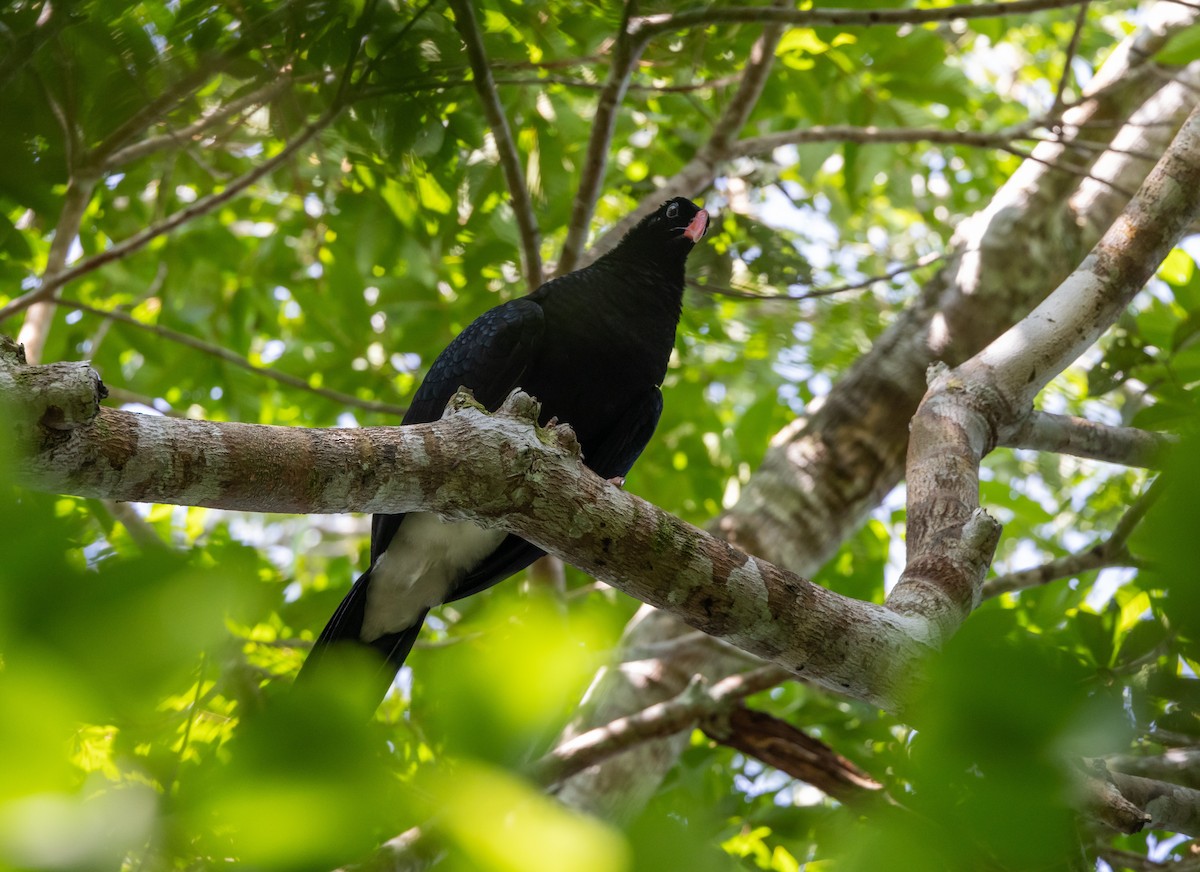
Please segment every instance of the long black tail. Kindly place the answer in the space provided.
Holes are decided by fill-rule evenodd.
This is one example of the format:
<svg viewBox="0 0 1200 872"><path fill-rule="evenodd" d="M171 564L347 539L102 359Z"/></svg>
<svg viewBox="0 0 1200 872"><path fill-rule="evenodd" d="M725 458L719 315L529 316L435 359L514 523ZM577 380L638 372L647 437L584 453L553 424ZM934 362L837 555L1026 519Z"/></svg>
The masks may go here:
<svg viewBox="0 0 1200 872"><path fill-rule="evenodd" d="M361 632L364 621L370 575L369 570L359 577L330 619L314 644L296 680L297 687L310 682L324 668L322 664L331 652L352 647L374 651L379 657L378 701L381 701L411 650L420 632L427 610L420 613L413 625L401 631L390 633L368 642L362 641Z"/></svg>

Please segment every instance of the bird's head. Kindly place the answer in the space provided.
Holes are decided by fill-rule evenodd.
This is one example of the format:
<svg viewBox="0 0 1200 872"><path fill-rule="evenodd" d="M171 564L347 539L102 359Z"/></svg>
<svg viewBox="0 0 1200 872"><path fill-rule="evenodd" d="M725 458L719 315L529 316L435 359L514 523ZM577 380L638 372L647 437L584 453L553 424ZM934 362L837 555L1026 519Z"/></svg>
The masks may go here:
<svg viewBox="0 0 1200 872"><path fill-rule="evenodd" d="M686 198L677 197L663 203L657 210L644 218L626 234L619 247L659 261L683 261L694 246L707 232L709 221L709 213Z"/></svg>

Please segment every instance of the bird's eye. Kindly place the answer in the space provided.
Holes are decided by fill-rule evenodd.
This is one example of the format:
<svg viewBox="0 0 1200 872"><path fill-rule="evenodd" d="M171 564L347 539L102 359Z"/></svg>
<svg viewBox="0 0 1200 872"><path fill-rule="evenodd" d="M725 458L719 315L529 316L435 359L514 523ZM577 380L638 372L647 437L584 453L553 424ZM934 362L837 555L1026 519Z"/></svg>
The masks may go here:
<svg viewBox="0 0 1200 872"><path fill-rule="evenodd" d="M677 204L672 202L668 206L666 213L666 217L673 219L678 215L679 208Z"/></svg>

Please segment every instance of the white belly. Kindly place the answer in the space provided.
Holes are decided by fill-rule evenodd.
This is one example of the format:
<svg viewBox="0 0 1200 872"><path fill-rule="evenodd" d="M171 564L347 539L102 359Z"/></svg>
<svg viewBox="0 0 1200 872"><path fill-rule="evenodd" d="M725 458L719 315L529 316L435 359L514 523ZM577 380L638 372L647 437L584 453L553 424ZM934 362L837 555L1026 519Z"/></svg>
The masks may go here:
<svg viewBox="0 0 1200 872"><path fill-rule="evenodd" d="M388 547L372 567L361 639L367 642L412 626L422 612L445 601L452 587L479 561L498 546L506 534L501 531L487 530L467 521L451 523L432 513L410 513L404 519Z"/></svg>

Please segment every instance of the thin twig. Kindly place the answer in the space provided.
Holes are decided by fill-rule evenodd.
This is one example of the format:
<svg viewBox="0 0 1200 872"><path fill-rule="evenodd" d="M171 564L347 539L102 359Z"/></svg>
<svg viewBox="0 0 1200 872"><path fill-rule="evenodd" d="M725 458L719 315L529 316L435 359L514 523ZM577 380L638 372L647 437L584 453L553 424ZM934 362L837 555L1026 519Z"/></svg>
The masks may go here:
<svg viewBox="0 0 1200 872"><path fill-rule="evenodd" d="M354 65L365 41L368 30L378 4L378 0L365 0L361 12L356 20L351 38L351 43L349 55L343 66L342 73L334 99L334 105L344 105L350 92Z"/></svg>
<svg viewBox="0 0 1200 872"><path fill-rule="evenodd" d="M729 159L729 152L758 102L774 62L775 50L783 31L781 26L766 27L752 46L748 61L740 73L738 87L712 128L711 135L686 164L663 185L662 189L676 195L692 196L711 185L721 162ZM642 200L638 207L604 232L580 262L587 263L604 253L631 228L658 206L662 198L657 192ZM785 5L782 0L777 5Z"/></svg>
<svg viewBox="0 0 1200 872"><path fill-rule="evenodd" d="M203 197L159 222L60 273L45 278L37 288L12 300L0 309L0 321L5 319L39 301L51 298L60 287L88 273L139 250L155 239L175 229L196 217L209 213L237 196L252 184L283 163L328 125L340 111L341 107L335 104L331 109L292 138L278 154L234 180L224 190Z"/></svg>
<svg viewBox="0 0 1200 872"><path fill-rule="evenodd" d="M862 289L876 283L891 280L898 276L941 261L945 255L940 253L930 253L913 262L897 266L882 274L872 276L857 282L830 287L809 290L801 294L764 294L752 291L718 286L689 279L686 283L691 287L702 292L739 299L760 300L779 300L795 302L828 296L848 291Z"/></svg>
<svg viewBox="0 0 1200 872"><path fill-rule="evenodd" d="M454 13L456 27L465 44L472 71L476 91L491 129L508 188L521 242L522 260L527 286L531 291L542 285L543 277L540 250L540 234L518 152L492 77L486 52L470 0L449 0Z"/></svg>
<svg viewBox="0 0 1200 872"><path fill-rule="evenodd" d="M1019 591L1094 570L1113 567L1135 567L1139 565L1138 560L1130 554L1127 548L1128 538L1160 495L1162 488L1161 479L1156 479L1131 505L1118 521L1111 534L1104 540L1086 551L1062 557L1037 567L994 577L984 582L981 595L986 599L1005 593Z"/></svg>
<svg viewBox="0 0 1200 872"><path fill-rule="evenodd" d="M413 14L401 29L383 45L373 58L371 58L356 81L354 91L361 92L365 84L377 68L379 63L411 30L432 6L435 0L426 0Z"/></svg>
<svg viewBox="0 0 1200 872"><path fill-rule="evenodd" d="M736 92L724 108L703 148L717 154L725 154L732 142L736 141L742 128L744 127L760 98L773 66L776 48L785 28L782 24L771 24L763 29L762 33L752 46ZM788 6L788 0L776 0L773 8L784 9Z"/></svg>
<svg viewBox="0 0 1200 872"><path fill-rule="evenodd" d="M548 84L556 84L568 87L597 91L604 89L603 83L563 76L547 75L539 77L519 78L498 77L493 80L497 86L518 86L543 87ZM724 76L719 78L678 85L663 85L659 86L630 83L627 89L629 93L689 93L705 90L713 90L725 87L739 80L738 76ZM466 80L460 84L470 84Z"/></svg>
<svg viewBox="0 0 1200 872"><path fill-rule="evenodd" d="M1096 155L1108 153L1126 156L1156 164L1162 155L1136 149L1126 149L1103 143L1094 143L1083 140L1065 140L1060 135L1040 136L1035 134L1027 137L1014 137L1042 143L1043 142L1059 145L1068 150L1079 153Z"/></svg>
<svg viewBox="0 0 1200 872"><path fill-rule="evenodd" d="M696 681L673 699L652 705L635 714L623 717L574 737L560 744L534 764L535 777L544 784L557 783L638 743L670 735L693 726L701 719L740 699L774 686L795 676L780 666L768 665L724 678L708 689Z"/></svg>
<svg viewBox="0 0 1200 872"><path fill-rule="evenodd" d="M258 365L222 347L161 325L147 324L120 310L105 310L74 301L62 301L61 305L133 326L158 336L220 359L233 365L290 387L306 391L347 406L402 418L406 408L382 402L365 400L337 391L312 385L302 378L267 367Z"/></svg>
<svg viewBox="0 0 1200 872"><path fill-rule="evenodd" d="M166 113L170 107L202 87L212 74L222 71L228 61L222 56L209 65L192 71L177 82L173 83L164 93L153 99L149 100L105 138L93 151L93 158L102 163L109 155L125 145L140 131L144 129Z"/></svg>
<svg viewBox="0 0 1200 872"><path fill-rule="evenodd" d="M1132 199L1135 194L1110 181L1097 176L1087 170L1077 166L1058 161L1041 158L1030 152L1011 145L996 147L1024 160L1029 160L1065 174L1089 180L1097 183L1128 199Z"/></svg>
<svg viewBox="0 0 1200 872"><path fill-rule="evenodd" d="M1013 0L1009 2L976 3L938 7L887 9L803 9L768 7L711 7L676 13L663 13L632 18L626 30L629 34L645 39L658 34L702 27L715 24L752 23L775 23L798 27L861 27L911 25L1026 14L1075 6L1085 0Z"/></svg>
<svg viewBox="0 0 1200 872"><path fill-rule="evenodd" d="M296 81L287 75L282 75L259 89L223 104L194 122L179 129L145 139L114 151L104 160L103 169L109 171L161 149L175 147L185 147L206 130L247 109L265 104Z"/></svg>
<svg viewBox="0 0 1200 872"><path fill-rule="evenodd" d="M1050 110L1047 114L1061 114L1066 108L1064 101L1065 91L1071 76L1071 66L1077 51L1080 39L1086 20L1090 0L1082 0L1078 9L1072 33L1066 52L1063 71L1058 83L1054 100Z"/></svg>
<svg viewBox="0 0 1200 872"><path fill-rule="evenodd" d="M82 138L69 103L67 108L62 107L38 75L38 80L43 88L43 95L60 125L63 133L68 183L44 269L40 278L41 282L52 281L64 271L71 246L78 237L84 216L96 183L92 173L81 172L80 163L84 156ZM26 359L32 363L40 362L54 313L53 306L47 303L35 306L27 313L18 335L18 341L25 346Z"/></svg>
<svg viewBox="0 0 1200 872"><path fill-rule="evenodd" d="M820 125L743 139L731 145L727 153L730 158L762 155L783 146L835 141L868 144L930 143L983 148L1005 148L1015 139L1024 138L1019 131L1007 130L990 133L984 132L949 130L941 128L856 126L848 125Z"/></svg>

